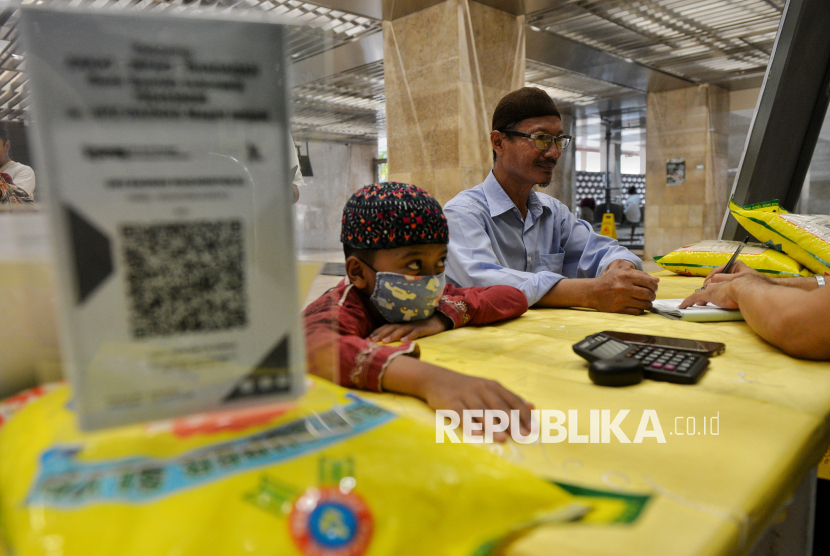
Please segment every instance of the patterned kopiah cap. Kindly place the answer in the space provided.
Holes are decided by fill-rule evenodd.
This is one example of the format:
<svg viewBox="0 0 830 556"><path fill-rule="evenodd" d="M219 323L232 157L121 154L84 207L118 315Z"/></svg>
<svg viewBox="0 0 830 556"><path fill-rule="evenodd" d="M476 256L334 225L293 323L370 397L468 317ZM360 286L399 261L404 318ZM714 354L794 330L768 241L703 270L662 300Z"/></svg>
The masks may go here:
<svg viewBox="0 0 830 556"><path fill-rule="evenodd" d="M341 242L351 247L362 249L388 249L417 244L447 244L449 240L448 226L440 204L431 195L414 185L393 182L368 185L358 190L347 202L343 212L341 235Z"/></svg>

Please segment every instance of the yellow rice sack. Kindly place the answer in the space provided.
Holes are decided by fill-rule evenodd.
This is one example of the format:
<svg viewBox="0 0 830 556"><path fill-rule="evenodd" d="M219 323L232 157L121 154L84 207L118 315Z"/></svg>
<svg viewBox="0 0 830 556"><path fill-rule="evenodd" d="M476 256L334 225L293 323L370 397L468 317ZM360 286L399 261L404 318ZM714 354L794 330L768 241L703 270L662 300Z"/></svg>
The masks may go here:
<svg viewBox="0 0 830 556"><path fill-rule="evenodd" d="M817 274L830 275L830 215L805 215L793 214L780 207L777 200L742 207L730 200L729 207L732 214L745 229L761 242L771 242L807 268Z"/></svg>
<svg viewBox="0 0 830 556"><path fill-rule="evenodd" d="M57 554L64 556L259 555L346 556L408 554L466 556L494 554L535 524L573 518L588 509L565 490L474 445L436 443L434 427L389 412L325 381L314 380L301 402L289 409L270 406L86 433L78 430L67 385L17 397L1 414L5 422L0 429L0 532L11 554L18 556Z"/></svg>
<svg viewBox="0 0 830 556"><path fill-rule="evenodd" d="M654 256L654 261L663 268L682 275L693 276L706 276L714 269L727 263L741 242L736 241L713 240L706 240L682 247L662 257ZM748 243L737 258L750 267L766 275L783 277L808 276L812 274L791 257L762 244L754 243Z"/></svg>

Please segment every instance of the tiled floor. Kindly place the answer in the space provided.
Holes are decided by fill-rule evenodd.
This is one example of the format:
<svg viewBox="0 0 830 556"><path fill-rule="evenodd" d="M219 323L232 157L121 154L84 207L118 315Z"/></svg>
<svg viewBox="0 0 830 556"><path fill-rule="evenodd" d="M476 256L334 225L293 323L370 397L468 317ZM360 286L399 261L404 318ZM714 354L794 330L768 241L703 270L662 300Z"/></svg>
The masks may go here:
<svg viewBox="0 0 830 556"><path fill-rule="evenodd" d="M318 274L314 280L302 306L303 309L327 291L338 284L342 278L341 276L331 276L322 274ZM332 262L343 262L344 256L342 250L320 251L315 251L303 250L297 253L298 260L305 261L314 261L323 263Z"/></svg>
<svg viewBox="0 0 830 556"><path fill-rule="evenodd" d="M299 250L297 253L297 259L303 261L334 262L344 262L344 254L342 250Z"/></svg>

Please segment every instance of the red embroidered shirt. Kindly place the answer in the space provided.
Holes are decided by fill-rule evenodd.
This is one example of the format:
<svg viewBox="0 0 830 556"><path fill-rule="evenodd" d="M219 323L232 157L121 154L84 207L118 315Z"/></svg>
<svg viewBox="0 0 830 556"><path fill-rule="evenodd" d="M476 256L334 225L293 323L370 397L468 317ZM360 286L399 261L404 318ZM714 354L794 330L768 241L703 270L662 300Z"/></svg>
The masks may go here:
<svg viewBox="0 0 830 556"><path fill-rule="evenodd" d="M344 281L308 306L303 312L309 368L312 373L325 377L343 386L378 391L382 391L382 378L387 367L394 357L406 354L417 357L420 351L416 343L410 342L395 346L383 345L367 339L374 330L387 323L373 308L370 298ZM457 288L447 283L437 309L451 320L454 328L466 325L482 325L520 316L528 309L527 298L519 289L507 286Z"/></svg>

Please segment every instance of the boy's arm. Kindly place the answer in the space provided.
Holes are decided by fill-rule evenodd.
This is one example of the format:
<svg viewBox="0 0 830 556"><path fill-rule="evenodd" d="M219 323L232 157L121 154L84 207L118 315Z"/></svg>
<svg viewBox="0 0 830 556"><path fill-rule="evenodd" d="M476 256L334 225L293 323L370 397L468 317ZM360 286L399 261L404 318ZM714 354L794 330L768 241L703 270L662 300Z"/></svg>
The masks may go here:
<svg viewBox="0 0 830 556"><path fill-rule="evenodd" d="M304 312L304 319L309 367L310 372L344 386L380 391L385 390L420 398L433 408L454 410L460 414L465 409L501 409L509 415L511 409L519 410L523 433L530 431L530 409L523 400L494 381L464 375L418 360L419 351L416 344L410 343L393 347L381 345L360 337L371 326L368 315L362 315L358 307L347 308L319 299ZM494 439L500 441L507 440L506 432L494 433Z"/></svg>
<svg viewBox="0 0 830 556"><path fill-rule="evenodd" d="M453 410L461 417L464 410L502 410L510 417L511 410L519 410L520 427L524 435L531 431L531 418L530 407L524 400L495 381L462 374L418 360L412 357L404 356L395 358L389 365L383 379L383 390L412 396L424 400L433 410ZM494 440L501 442L507 440L507 432L498 432L493 435ZM473 418L478 422L483 422L483 418Z"/></svg>
<svg viewBox="0 0 830 556"><path fill-rule="evenodd" d="M528 300L523 292L511 286L500 286L461 288L448 284L436 310L451 320L454 328L467 325L484 325L520 316L528 310Z"/></svg>
<svg viewBox="0 0 830 556"><path fill-rule="evenodd" d="M516 317L526 312L528 306L526 296L518 289L508 286L460 288L448 284L433 316L427 319L405 323L386 324L373 331L370 338L383 343L399 341L406 342L469 324L482 325Z"/></svg>
<svg viewBox="0 0 830 556"><path fill-rule="evenodd" d="M381 345L362 336L368 335L371 330L370 318L357 307L341 306L333 304L327 306L311 305L304 314L304 323L308 365L311 373L343 386L378 391L382 391L382 380L389 364L398 356L408 354L417 357L419 353L417 345L409 342L395 347Z"/></svg>

